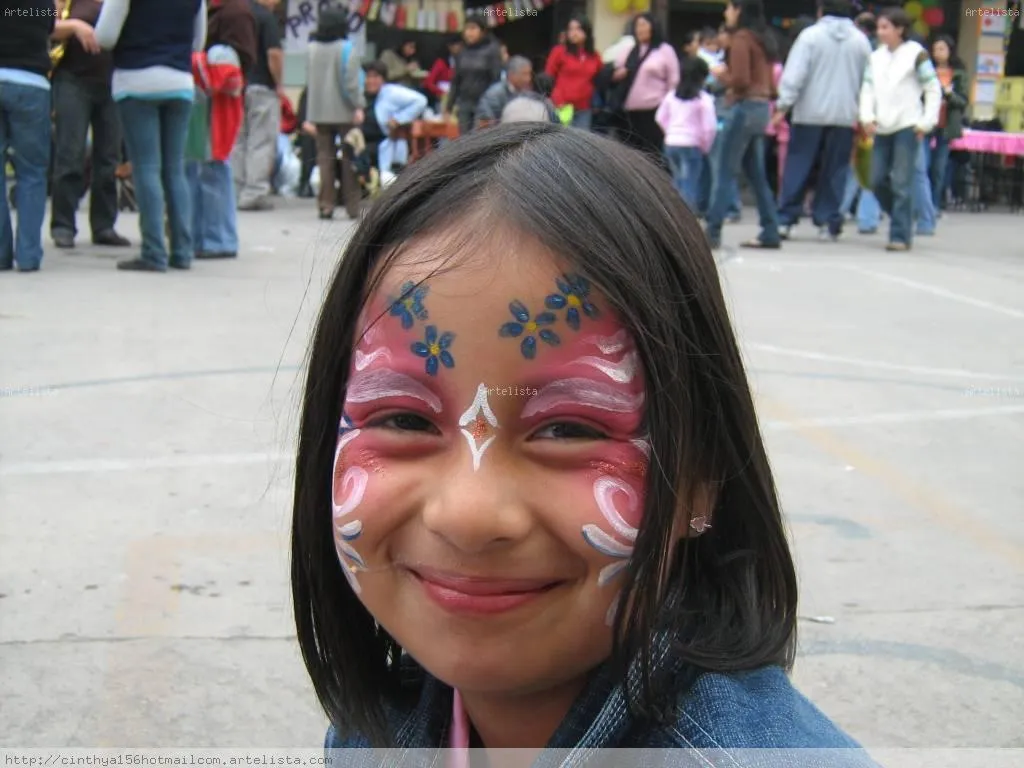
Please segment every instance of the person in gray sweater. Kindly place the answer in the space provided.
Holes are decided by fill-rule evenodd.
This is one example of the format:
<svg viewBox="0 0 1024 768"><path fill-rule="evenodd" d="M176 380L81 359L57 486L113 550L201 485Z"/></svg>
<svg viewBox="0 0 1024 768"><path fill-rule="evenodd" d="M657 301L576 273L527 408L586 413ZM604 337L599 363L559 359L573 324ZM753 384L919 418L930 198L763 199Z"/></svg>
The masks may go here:
<svg viewBox="0 0 1024 768"><path fill-rule="evenodd" d="M332 218L337 199L335 184L338 174L337 141L364 120L365 98L361 62L352 42L348 40L348 14L344 8L330 7L321 12L317 29L308 45L306 119L316 127L317 165L320 177L319 206L321 219ZM340 174L342 196L347 213L352 218L357 218L361 205L361 193L351 160L351 149L343 145Z"/></svg>
<svg viewBox="0 0 1024 768"><path fill-rule="evenodd" d="M776 124L790 114L791 130L779 201L780 234L786 239L800 218L812 168L819 166L818 182L814 193L813 219L823 239L837 239L841 232L843 220L841 208L849 172L861 84L871 50L870 43L850 18L853 8L849 0L821 0L818 22L800 33L790 51L781 79L775 117Z"/></svg>

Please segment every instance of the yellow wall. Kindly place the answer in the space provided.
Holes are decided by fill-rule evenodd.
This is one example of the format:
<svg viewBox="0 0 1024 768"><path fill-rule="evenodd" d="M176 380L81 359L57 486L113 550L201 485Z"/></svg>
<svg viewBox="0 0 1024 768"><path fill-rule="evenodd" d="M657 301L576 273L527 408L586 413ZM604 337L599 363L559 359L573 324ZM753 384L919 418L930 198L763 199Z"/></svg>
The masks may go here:
<svg viewBox="0 0 1024 768"><path fill-rule="evenodd" d="M587 7L587 14L593 25L595 45L597 51L602 52L621 38L624 26L635 12L631 10L625 13L617 13L612 10L613 0L588 0Z"/></svg>

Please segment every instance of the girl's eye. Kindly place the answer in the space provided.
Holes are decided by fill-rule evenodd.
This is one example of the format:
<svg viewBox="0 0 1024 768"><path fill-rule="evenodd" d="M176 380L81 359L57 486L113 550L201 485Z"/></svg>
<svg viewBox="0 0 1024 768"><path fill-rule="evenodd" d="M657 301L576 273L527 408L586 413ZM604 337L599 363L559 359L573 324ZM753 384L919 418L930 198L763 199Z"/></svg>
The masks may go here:
<svg viewBox="0 0 1024 768"><path fill-rule="evenodd" d="M438 434L436 427L427 419L418 415L410 413L401 413L383 418L374 422L369 426L404 432L426 432L434 434Z"/></svg>
<svg viewBox="0 0 1024 768"><path fill-rule="evenodd" d="M605 439L608 435L595 428L575 422L557 422L543 428L534 433L534 439L575 440L598 440Z"/></svg>

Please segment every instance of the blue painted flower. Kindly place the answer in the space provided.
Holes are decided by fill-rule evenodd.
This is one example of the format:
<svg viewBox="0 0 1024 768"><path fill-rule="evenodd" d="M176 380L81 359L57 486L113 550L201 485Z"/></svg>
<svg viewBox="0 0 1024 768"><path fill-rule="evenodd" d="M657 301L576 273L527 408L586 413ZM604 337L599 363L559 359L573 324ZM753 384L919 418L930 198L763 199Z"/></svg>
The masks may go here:
<svg viewBox="0 0 1024 768"><path fill-rule="evenodd" d="M581 318L580 311L592 320L600 315L598 308L587 298L590 292L590 284L585 278L573 275L567 275L562 279L556 279L556 284L560 293L547 296L545 300L545 306L549 309L561 309L567 307L566 322L574 330L579 330Z"/></svg>
<svg viewBox="0 0 1024 768"><path fill-rule="evenodd" d="M552 330L542 327L553 324L556 320L556 316L550 312L542 312L531 319L530 313L524 304L517 300L510 303L509 308L515 320L502 325L499 331L499 336L516 338L523 336L520 346L523 356L528 359L533 359L536 355L537 344L536 336L549 345L557 347L560 343L560 337Z"/></svg>
<svg viewBox="0 0 1024 768"><path fill-rule="evenodd" d="M426 373L434 377L439 369L439 364L450 369L454 367L455 363L449 349L455 337L454 333L446 332L438 336L437 326L429 325L425 328L424 341L414 342L411 346L412 352L418 356L426 359Z"/></svg>
<svg viewBox="0 0 1024 768"><path fill-rule="evenodd" d="M428 317L428 313L422 302L430 289L426 286L418 286L409 280L402 287L400 297L391 303L390 316L399 317L403 328L408 329L412 327L415 319L426 320Z"/></svg>

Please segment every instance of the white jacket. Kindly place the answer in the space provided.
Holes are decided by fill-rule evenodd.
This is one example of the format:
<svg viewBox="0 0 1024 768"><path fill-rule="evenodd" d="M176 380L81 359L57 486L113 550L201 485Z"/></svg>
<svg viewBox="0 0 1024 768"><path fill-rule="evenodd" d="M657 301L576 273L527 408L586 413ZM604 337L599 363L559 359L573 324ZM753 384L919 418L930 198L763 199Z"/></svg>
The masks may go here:
<svg viewBox="0 0 1024 768"><path fill-rule="evenodd" d="M904 129L913 128L923 133L930 133L938 123L942 99L942 91L937 75L926 50L916 42L906 41L893 51L883 45L871 54L860 93L860 121L864 124L875 123L879 135L890 135Z"/></svg>

